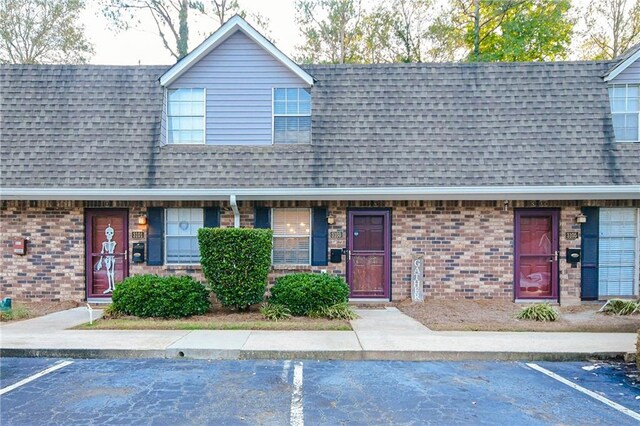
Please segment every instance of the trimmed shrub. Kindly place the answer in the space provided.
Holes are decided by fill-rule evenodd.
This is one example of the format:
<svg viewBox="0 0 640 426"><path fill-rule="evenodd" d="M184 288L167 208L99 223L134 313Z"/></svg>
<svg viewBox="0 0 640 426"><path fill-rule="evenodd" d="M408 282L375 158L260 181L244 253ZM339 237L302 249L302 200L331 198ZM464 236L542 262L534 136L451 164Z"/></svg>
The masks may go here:
<svg viewBox="0 0 640 426"><path fill-rule="evenodd" d="M223 306L243 310L254 304L263 301L266 289L268 275L271 265L272 231L267 229L216 228L202 228L197 231L200 249L201 263L205 277L217 298Z"/></svg>
<svg viewBox="0 0 640 426"><path fill-rule="evenodd" d="M266 303L261 307L260 311L263 316L267 319L273 321L277 321L281 319L287 319L291 317L291 314L288 308L284 306L276 304Z"/></svg>
<svg viewBox="0 0 640 426"><path fill-rule="evenodd" d="M630 315L640 311L640 302L633 300L610 299L603 306L599 311L610 314L621 315Z"/></svg>
<svg viewBox="0 0 640 426"><path fill-rule="evenodd" d="M318 312L325 308L341 303L345 303L348 301L349 289L343 278L326 274L302 273L297 273L283 276L277 279L274 285L271 289L271 303L280 304L285 306L290 310L292 315L299 316L304 316L314 312Z"/></svg>
<svg viewBox="0 0 640 426"><path fill-rule="evenodd" d="M549 321L554 321L558 318L558 314L556 310L551 306L547 303L539 303L537 304L533 304L523 308L518 314L517 317L519 319L540 321L544 322Z"/></svg>
<svg viewBox="0 0 640 426"><path fill-rule="evenodd" d="M112 295L111 315L115 312L143 317L177 318L203 314L207 312L210 306L209 292L203 284L186 275L180 276L135 275L127 278L117 285Z"/></svg>

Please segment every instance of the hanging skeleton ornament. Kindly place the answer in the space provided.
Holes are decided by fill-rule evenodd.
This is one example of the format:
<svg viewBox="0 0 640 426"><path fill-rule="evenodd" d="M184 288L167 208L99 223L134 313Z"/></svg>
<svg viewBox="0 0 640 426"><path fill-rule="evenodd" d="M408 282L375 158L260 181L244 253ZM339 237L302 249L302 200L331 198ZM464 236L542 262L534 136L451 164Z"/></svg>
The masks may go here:
<svg viewBox="0 0 640 426"><path fill-rule="evenodd" d="M101 270L104 262L107 275L108 283L108 288L102 293L105 294L113 292L115 285L115 253L116 243L113 239L115 231L109 224L105 230L107 241L102 242L101 252L101 256L95 267L96 271Z"/></svg>

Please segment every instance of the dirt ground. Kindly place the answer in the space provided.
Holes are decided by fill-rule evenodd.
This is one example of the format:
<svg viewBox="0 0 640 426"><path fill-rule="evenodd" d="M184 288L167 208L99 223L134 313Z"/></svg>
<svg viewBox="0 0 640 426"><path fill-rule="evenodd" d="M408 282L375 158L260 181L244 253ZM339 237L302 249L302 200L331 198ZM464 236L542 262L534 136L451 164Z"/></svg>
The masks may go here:
<svg viewBox="0 0 640 426"><path fill-rule="evenodd" d="M80 302L74 301L62 301L58 302L40 301L32 301L12 300L12 314L3 313L0 317L0 322L6 322L22 320L38 317L52 313L77 307L84 305Z"/></svg>
<svg viewBox="0 0 640 426"><path fill-rule="evenodd" d="M433 330L464 331L547 331L596 332L637 332L640 328L640 315L636 314L631 316L619 316L596 313L602 304L592 304L576 306L556 307L560 314L558 319L554 322L540 322L515 319L516 315L525 305L517 304L508 301L482 300L473 301L469 300L458 301L446 300L430 300L423 303L402 302L397 306L400 310Z"/></svg>

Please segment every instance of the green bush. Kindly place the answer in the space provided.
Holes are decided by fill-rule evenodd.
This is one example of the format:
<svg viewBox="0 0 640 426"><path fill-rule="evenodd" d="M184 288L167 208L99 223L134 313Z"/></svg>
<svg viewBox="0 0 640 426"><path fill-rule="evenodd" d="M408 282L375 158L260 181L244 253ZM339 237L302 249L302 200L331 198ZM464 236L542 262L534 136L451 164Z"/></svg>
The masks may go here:
<svg viewBox="0 0 640 426"><path fill-rule="evenodd" d="M610 299L605 304L600 310L602 312L618 315L630 315L637 312L640 312L640 302L632 300Z"/></svg>
<svg viewBox="0 0 640 426"><path fill-rule="evenodd" d="M268 275L271 265L272 231L267 229L213 228L201 228L198 232L201 260L204 275L220 303L224 306L243 310L254 304L261 302L264 298Z"/></svg>
<svg viewBox="0 0 640 426"><path fill-rule="evenodd" d="M283 276L277 279L271 290L272 297L269 302L286 306L291 311L292 315L299 316L304 316L332 306L340 303L344 303L348 301L349 289L343 278L326 274L302 273L298 273Z"/></svg>
<svg viewBox="0 0 640 426"><path fill-rule="evenodd" d="M291 314L288 308L282 305L274 304L270 303L266 303L261 307L260 311L263 316L268 320L277 321L281 319L287 319L291 317Z"/></svg>
<svg viewBox="0 0 640 426"><path fill-rule="evenodd" d="M309 317L314 317L321 318L319 317L327 318L332 320L336 319L349 320L353 320L359 317L356 314L352 309L347 302L342 302L328 307L324 307L317 311L313 311L309 313Z"/></svg>
<svg viewBox="0 0 640 426"><path fill-rule="evenodd" d="M556 310L551 306L547 303L540 303L536 304L533 304L523 308L518 314L517 317L519 319L540 321L544 322L549 321L551 322L556 320L558 318L558 314Z"/></svg>
<svg viewBox="0 0 640 426"><path fill-rule="evenodd" d="M188 276L176 276L136 275L126 279L117 285L112 295L112 306L109 311L142 317L176 318L202 314L206 313L210 307L209 292L203 284Z"/></svg>

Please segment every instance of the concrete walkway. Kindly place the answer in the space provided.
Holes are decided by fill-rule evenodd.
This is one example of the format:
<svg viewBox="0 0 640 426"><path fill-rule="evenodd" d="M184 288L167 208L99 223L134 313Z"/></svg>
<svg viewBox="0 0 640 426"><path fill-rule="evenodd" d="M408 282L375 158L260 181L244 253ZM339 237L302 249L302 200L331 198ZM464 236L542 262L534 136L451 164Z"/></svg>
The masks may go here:
<svg viewBox="0 0 640 426"><path fill-rule="evenodd" d="M636 334L632 333L483 332L435 332L394 308L390 307L384 309L358 310L359 319L352 321L353 331L246 331L206 330L190 331L168 330L68 330L68 328L88 322L87 308L77 308L33 319L0 325L0 356L101 357L180 357L214 359L289 359L444 360L481 359L506 360L575 360L619 357L635 351ZM94 310L94 317L99 317L102 311Z"/></svg>

